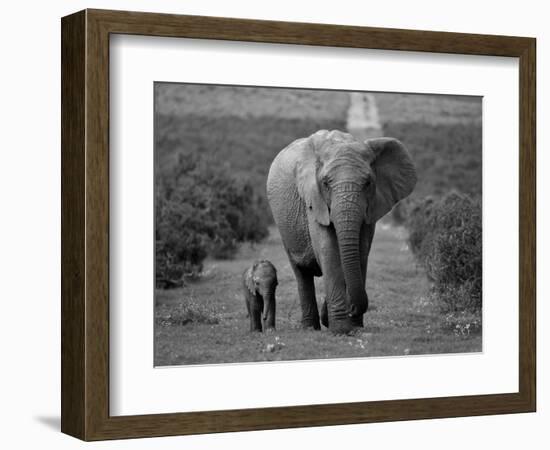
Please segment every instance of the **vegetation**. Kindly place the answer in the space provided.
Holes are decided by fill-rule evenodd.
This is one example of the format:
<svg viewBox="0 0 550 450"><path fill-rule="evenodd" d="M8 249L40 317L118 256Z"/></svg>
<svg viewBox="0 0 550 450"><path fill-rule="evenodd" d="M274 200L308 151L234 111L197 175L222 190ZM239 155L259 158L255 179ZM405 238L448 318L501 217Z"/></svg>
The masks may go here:
<svg viewBox="0 0 550 450"><path fill-rule="evenodd" d="M466 195L452 192L438 199L428 197L419 202L412 208L406 224L409 230L409 245L413 253L424 268L429 279L433 282L432 293L446 312L467 311L480 311L482 301L482 235L481 204Z"/></svg>
<svg viewBox="0 0 550 450"><path fill-rule="evenodd" d="M155 365L165 365L448 353L481 351L481 101L476 98L393 94L376 94L384 135L400 138L411 151L417 167L419 182L411 198L394 210L393 216L402 226L390 226L385 219L378 224L369 261L367 288L370 301L363 331L354 336L334 336L324 328L320 333L300 329L300 310L296 282L276 228L271 224L266 239L264 217L244 212L243 201L262 212L265 205L265 181L271 160L286 144L320 129L345 129L348 94L333 92L159 84L155 88L156 97L157 269L166 275L167 284L184 274L190 277L185 286L168 290L159 288L155 294ZM277 329L274 333L249 333L240 276L258 258L268 258L278 268ZM325 296L322 279L315 279L319 304Z"/></svg>
<svg viewBox="0 0 550 450"><path fill-rule="evenodd" d="M422 123L434 125L469 124L481 125L482 115L482 99L478 96L467 96L397 93L374 93L379 111L379 117L384 127L389 123Z"/></svg>
<svg viewBox="0 0 550 450"><path fill-rule="evenodd" d="M384 134L399 139L406 144L413 157L418 175L418 180L412 198L420 199L428 195L443 195L454 189L474 197L480 196L482 187L482 132L480 123L466 123L432 124L420 122L388 122L384 127Z"/></svg>
<svg viewBox="0 0 550 450"><path fill-rule="evenodd" d="M158 133L157 149L159 172L174 164L179 154L192 155L207 155L219 162L224 162L227 171L238 177L247 178L257 194L265 198L265 186L270 164L278 152L297 139L311 134L320 129L345 128L344 120L331 120L311 118L247 117L229 116L219 118L198 116L191 114L184 117L158 115L157 121Z"/></svg>
<svg viewBox="0 0 550 450"><path fill-rule="evenodd" d="M407 234L403 228L383 225L377 227L367 273L367 289L370 301L363 332L353 336L334 336L326 329L319 331L305 331L300 328L301 313L295 278L281 243L279 233L274 226L270 227L270 235L253 249L248 245L242 245L233 260L208 259L208 268L211 273L208 279L201 278L190 282L185 288L156 291L157 307L167 312L178 307L188 299L196 299L213 310L219 320L218 324L190 321L183 326L175 326L157 320L155 330L155 365L206 364L229 362L271 361L402 355L472 352L481 350L480 327L462 313L443 313L435 299L428 295L429 283L423 270L415 267L414 257L406 245ZM277 268L278 274L276 331L271 333L250 333L240 277L253 259L268 257ZM322 302L325 294L322 279L316 279L318 303Z"/></svg>
<svg viewBox="0 0 550 450"><path fill-rule="evenodd" d="M155 127L157 172L173 164L179 153L187 155L206 154L226 163L229 171L239 177L245 177L259 195L264 196L266 178L271 162L277 153L293 141L313 133L320 129L345 129L345 122L349 99L348 94L343 92L251 87L158 83L155 87Z"/></svg>
<svg viewBox="0 0 550 450"><path fill-rule="evenodd" d="M175 304L168 307L162 304L158 305L155 309L155 321L157 325L164 326L180 326L192 323L201 323L210 325L219 324L219 315L216 310L212 305L198 301L192 297L183 297Z"/></svg>
<svg viewBox="0 0 550 450"><path fill-rule="evenodd" d="M225 87L173 84L157 84L155 88L156 98L155 132L156 228L156 283L158 288L181 287L184 277L195 278L201 273L204 261L208 256L231 258L241 242L258 242L267 235L267 226L272 220L265 193L265 185L270 164L276 154L294 140L310 134L322 128L344 128L348 97L346 93L239 87Z"/></svg>
<svg viewBox="0 0 550 450"><path fill-rule="evenodd" d="M186 157L180 155L175 165L158 178L156 189L156 273L157 287L174 287L182 283L184 275L197 276L202 270L202 263L209 254L220 257L229 257L236 251L238 243L246 241L258 242L267 235L267 226L269 214L266 202L254 192L249 182L235 179L224 166L214 162L210 158L193 155Z"/></svg>

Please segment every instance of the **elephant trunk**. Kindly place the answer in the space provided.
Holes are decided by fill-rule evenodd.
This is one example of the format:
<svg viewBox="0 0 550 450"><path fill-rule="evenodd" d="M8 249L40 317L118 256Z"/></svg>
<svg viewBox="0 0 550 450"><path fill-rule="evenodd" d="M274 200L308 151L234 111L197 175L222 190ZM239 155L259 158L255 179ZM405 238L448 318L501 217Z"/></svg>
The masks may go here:
<svg viewBox="0 0 550 450"><path fill-rule="evenodd" d="M275 292L270 291L263 294L263 307L262 318L267 329L268 328L275 328Z"/></svg>
<svg viewBox="0 0 550 450"><path fill-rule="evenodd" d="M263 305L263 310L262 317L264 321L267 319L270 304L272 301L272 294L265 294L263 297L264 300Z"/></svg>
<svg viewBox="0 0 550 450"><path fill-rule="evenodd" d="M341 261L348 298L350 302L349 311L353 323L362 324L362 316L368 308L368 299L365 289L360 261L360 234L366 209L366 202L360 188L355 183L342 183L333 191L332 214L338 242Z"/></svg>

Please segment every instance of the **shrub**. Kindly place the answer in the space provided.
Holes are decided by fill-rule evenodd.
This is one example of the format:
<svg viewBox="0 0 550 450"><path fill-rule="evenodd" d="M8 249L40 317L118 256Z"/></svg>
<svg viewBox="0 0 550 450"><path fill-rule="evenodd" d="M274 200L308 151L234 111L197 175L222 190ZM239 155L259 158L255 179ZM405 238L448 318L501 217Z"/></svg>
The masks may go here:
<svg viewBox="0 0 550 450"><path fill-rule="evenodd" d="M480 310L482 300L482 241L481 204L466 195L452 192L437 200L429 197L418 202L412 209L406 224L409 230L409 245L418 260L425 268L429 279L433 282L432 293L438 300L443 309L447 311Z"/></svg>
<svg viewBox="0 0 550 450"><path fill-rule="evenodd" d="M430 196L412 203L405 225L409 231L408 241L410 249L420 262L424 263L425 257L424 252L426 249L428 241L426 236L433 230L429 230L428 225L431 219L435 200Z"/></svg>
<svg viewBox="0 0 550 450"><path fill-rule="evenodd" d="M257 242L267 236L269 211L266 202L262 201L247 182L238 180L230 175L228 168L207 158L194 155L186 156L180 155L173 167L158 174L156 192L156 273L157 287L163 288L181 285L184 276L197 276L202 270L202 263L209 254L220 257L231 257L236 250L239 242L248 241Z"/></svg>

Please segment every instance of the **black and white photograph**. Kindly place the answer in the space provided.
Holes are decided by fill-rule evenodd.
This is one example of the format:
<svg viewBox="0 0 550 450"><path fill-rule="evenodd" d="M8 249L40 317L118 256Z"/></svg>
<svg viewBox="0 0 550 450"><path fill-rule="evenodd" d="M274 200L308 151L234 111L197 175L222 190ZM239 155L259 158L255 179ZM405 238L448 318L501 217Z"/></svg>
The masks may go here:
<svg viewBox="0 0 550 450"><path fill-rule="evenodd" d="M366 92L156 82L154 86L155 180L155 366L466 353L482 351L482 97L429 94Z"/></svg>
<svg viewBox="0 0 550 450"><path fill-rule="evenodd" d="M550 306L550 207L550 151L550 92L550 29L544 3L528 0L514 5L466 0L451 5L433 0L378 2L203 0L142 2L89 0L85 1L7 2L3 10L2 133L3 234L3 419L2 448L82 449L89 441L104 449L250 449L275 450L311 447L329 450L348 445L415 450L546 449L550 416L550 390L543 385L550 375Z"/></svg>

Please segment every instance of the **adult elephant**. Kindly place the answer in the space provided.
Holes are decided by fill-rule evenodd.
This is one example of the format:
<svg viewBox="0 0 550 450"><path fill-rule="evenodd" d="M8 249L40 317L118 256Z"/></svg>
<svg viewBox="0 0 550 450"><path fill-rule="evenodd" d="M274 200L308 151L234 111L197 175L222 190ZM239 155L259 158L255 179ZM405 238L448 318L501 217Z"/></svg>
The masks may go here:
<svg viewBox="0 0 550 450"><path fill-rule="evenodd" d="M417 180L415 167L407 150L398 140L390 138L377 138L359 142L352 135L338 131L320 130L309 137L294 141L277 155L271 165L267 182L267 193L272 212L297 281L302 314L302 327L320 329L320 319L315 295L314 276L323 276L326 297L321 316L321 322L336 334L346 334L363 325L363 316L368 307L368 298L365 289L367 262L377 220L390 211L394 204L411 193Z"/></svg>

